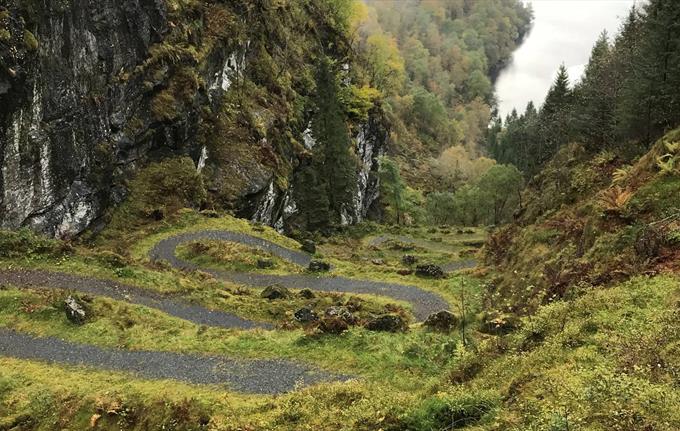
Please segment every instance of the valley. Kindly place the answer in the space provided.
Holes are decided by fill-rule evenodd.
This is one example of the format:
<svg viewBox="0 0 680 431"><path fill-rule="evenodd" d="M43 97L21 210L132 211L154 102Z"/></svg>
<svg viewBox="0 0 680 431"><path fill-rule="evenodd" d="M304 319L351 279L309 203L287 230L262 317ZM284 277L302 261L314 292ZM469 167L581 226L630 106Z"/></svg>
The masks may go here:
<svg viewBox="0 0 680 431"><path fill-rule="evenodd" d="M677 431L680 425L680 3L671 0L566 2L503 0L161 0L154 1L8 0L0 1L0 431L86 430L345 431L572 431L576 430Z"/></svg>

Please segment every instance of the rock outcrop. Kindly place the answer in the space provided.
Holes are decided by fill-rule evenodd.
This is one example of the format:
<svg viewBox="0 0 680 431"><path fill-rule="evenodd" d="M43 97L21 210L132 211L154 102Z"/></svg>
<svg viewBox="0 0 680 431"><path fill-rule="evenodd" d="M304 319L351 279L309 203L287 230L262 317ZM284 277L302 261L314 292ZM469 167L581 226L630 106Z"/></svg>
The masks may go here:
<svg viewBox="0 0 680 431"><path fill-rule="evenodd" d="M329 25L315 3L286 5L308 14L307 26L293 21L294 12L279 20L286 10L265 10L249 14L236 4L215 4L208 2L129 1L103 0L95 2L47 0L40 2L9 0L0 7L0 205L0 228L28 227L59 237L76 235L100 220L107 209L126 198L126 181L149 162L182 155L191 157L207 183L213 206L234 210L241 215L283 229L286 220L298 211L289 183L298 164L298 154L305 151L307 119L297 119L315 108L309 104L294 112L288 107L307 101L308 82L301 79L273 80L272 68L289 77L304 72L294 69L298 61L311 68L314 56L327 46L321 40ZM378 196L377 158L382 152L388 135L378 108L365 123L353 126L358 164L357 195L342 220L351 224L365 218ZM277 24L298 35L296 47L282 46L269 14L276 14ZM301 44L308 58L298 58Z"/></svg>

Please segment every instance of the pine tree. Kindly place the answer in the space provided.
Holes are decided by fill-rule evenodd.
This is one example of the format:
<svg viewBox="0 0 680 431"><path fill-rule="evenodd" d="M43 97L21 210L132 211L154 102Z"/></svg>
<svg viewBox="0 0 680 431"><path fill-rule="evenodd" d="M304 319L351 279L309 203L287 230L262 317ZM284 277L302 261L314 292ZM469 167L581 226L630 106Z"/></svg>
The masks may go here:
<svg viewBox="0 0 680 431"><path fill-rule="evenodd" d="M316 112L312 121L312 133L316 142L310 159L297 175L295 188L296 196L305 212L304 216L308 229L317 230L341 221L341 215L352 207L354 194L357 186L357 166L345 114L339 99L340 84L335 63L328 59L322 59L317 74Z"/></svg>
<svg viewBox="0 0 680 431"><path fill-rule="evenodd" d="M572 93L570 86L568 74L563 63L558 69L558 73L547 95L539 114L539 129L543 139L539 141L536 149L539 163L542 164L555 154L560 147L570 141L573 136L573 131L571 121Z"/></svg>
<svg viewBox="0 0 680 431"><path fill-rule="evenodd" d="M617 84L612 78L611 51L607 33L603 31L592 49L590 58L581 81L574 90L575 105L574 110L574 117L578 134L589 149L595 151L605 147L609 147L615 142L615 132L616 128L614 107L616 102Z"/></svg>
<svg viewBox="0 0 680 431"><path fill-rule="evenodd" d="M326 180L326 193L328 197L332 223L339 223L342 212L352 205L352 201L357 185L357 165L353 151L345 114L338 97L340 85L337 72L334 68L335 64L329 60L323 60L320 65L317 78L317 113L312 123L312 130L316 140L321 144L314 150L322 152L321 163L319 171Z"/></svg>

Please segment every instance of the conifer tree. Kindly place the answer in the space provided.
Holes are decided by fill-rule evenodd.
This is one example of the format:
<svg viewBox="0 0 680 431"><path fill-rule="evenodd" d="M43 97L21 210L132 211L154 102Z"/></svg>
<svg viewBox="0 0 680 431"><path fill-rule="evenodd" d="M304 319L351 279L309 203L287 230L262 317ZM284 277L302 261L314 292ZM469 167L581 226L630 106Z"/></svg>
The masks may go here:
<svg viewBox="0 0 680 431"><path fill-rule="evenodd" d="M574 117L579 135L588 148L594 151L605 147L609 147L614 143L616 126L614 109L618 83L612 80L611 59L611 52L607 32L603 31L592 49L590 58L581 81L576 87L574 91L575 104L574 109Z"/></svg>
<svg viewBox="0 0 680 431"><path fill-rule="evenodd" d="M297 176L295 185L296 197L301 203L300 207L305 208L304 218L309 229L316 230L341 221L341 215L351 210L354 195L357 185L357 167L345 114L339 99L340 83L336 63L326 58L320 61L317 77L316 112L312 121L312 133L316 142L310 159Z"/></svg>
<svg viewBox="0 0 680 431"><path fill-rule="evenodd" d="M572 93L570 86L568 74L563 63L558 69L558 73L547 95L539 114L539 127L541 135L544 139L539 140L536 150L538 160L541 164L548 160L552 155L556 153L560 146L566 144L572 138L573 132L571 121Z"/></svg>

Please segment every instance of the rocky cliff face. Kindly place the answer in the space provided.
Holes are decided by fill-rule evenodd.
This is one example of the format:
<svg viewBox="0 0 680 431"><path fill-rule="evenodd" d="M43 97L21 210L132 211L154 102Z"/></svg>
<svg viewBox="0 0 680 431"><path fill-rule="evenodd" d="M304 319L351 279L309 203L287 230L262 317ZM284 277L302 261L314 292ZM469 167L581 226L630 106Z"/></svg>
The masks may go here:
<svg viewBox="0 0 680 431"><path fill-rule="evenodd" d="M295 61L307 61L286 41L284 46L276 26L293 32L297 15L284 9L249 10L234 6L160 0L11 0L0 10L0 226L6 229L27 226L59 237L83 232L126 196L125 180L150 161L177 155L191 155L209 185L213 205L230 208L259 221L280 226L295 210L287 180L295 170L303 136L307 112L304 73L295 70ZM374 118L357 129L357 152L361 160L355 203L345 217L347 224L361 220L377 197L376 160L387 135ZM298 28L302 40L307 32L333 30ZM304 7L314 19L313 2Z"/></svg>

